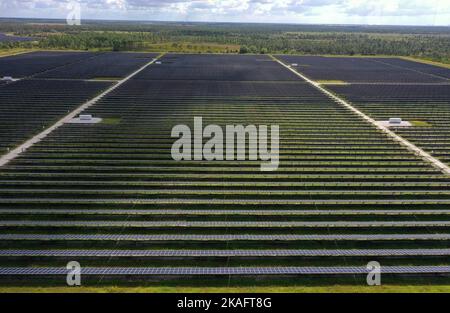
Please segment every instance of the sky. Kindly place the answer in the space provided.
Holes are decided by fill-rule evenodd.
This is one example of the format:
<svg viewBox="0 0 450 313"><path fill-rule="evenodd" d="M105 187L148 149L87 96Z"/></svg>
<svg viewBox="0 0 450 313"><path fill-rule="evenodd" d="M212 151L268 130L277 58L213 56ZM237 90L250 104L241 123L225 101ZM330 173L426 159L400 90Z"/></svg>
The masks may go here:
<svg viewBox="0 0 450 313"><path fill-rule="evenodd" d="M358 24L381 25L415 25L450 26L450 0L193 0L189 1L185 0L79 0L81 11L81 19L141 20L150 21L180 21L223 22L287 23L304 24ZM56 18L65 19L70 13L74 6L68 4L74 0L0 0L0 17Z"/></svg>

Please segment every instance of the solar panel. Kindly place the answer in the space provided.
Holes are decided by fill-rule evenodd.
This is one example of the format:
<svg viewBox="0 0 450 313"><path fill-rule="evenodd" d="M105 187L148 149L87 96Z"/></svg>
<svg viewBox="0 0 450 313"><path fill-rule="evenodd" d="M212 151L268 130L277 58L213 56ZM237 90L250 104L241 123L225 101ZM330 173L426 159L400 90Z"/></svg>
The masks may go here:
<svg viewBox="0 0 450 313"><path fill-rule="evenodd" d="M337 257L368 256L450 256L450 249L390 249L360 250L357 249L353 250L0 250L0 257Z"/></svg>
<svg viewBox="0 0 450 313"><path fill-rule="evenodd" d="M90 58L97 55L93 53L79 52L32 52L29 53L11 56L0 59L0 77L9 76L16 78L26 77L38 73L69 64L75 64L80 61Z"/></svg>
<svg viewBox="0 0 450 313"><path fill-rule="evenodd" d="M363 267L282 267L294 263L282 258L318 258L307 263L320 266L325 259L330 266L365 259L402 259L404 264L436 264L449 256L449 249L422 249L418 248L446 248L450 232L438 227L450 227L450 180L407 150L389 140L385 136L305 82L298 80L273 82L274 77L288 79L292 74L266 57L267 62L256 61L261 56L222 56L212 57L173 55L145 70L104 97L84 113L104 118L104 123L89 126L66 124L0 171L0 235L2 247L0 258L7 262L9 257L28 262L30 268L16 271L33 271L37 275L57 273L66 274L66 269L31 268L34 260L45 266L61 259L73 260L95 258L96 262L115 257L124 266L136 266L142 259L161 258L164 268L104 267L82 269L93 275L269 275L332 273L366 273ZM205 124L279 124L283 132L280 148L280 169L274 173L261 173L258 161L174 163L168 152L173 142L170 138L170 128L178 124L190 125L194 116L203 116ZM225 258L253 258L251 265L270 257L273 267L202 267L207 260L190 260L191 267L178 268L185 258L209 258L225 264ZM43 75L90 77L96 73L120 73L114 68L79 68L72 66ZM437 146L444 144L433 118L432 127L420 127L423 132L434 131ZM40 111L34 106L26 106L35 113L32 120L38 122ZM441 92L430 96L434 99L445 99ZM143 249L177 247L172 250L145 250ZM42 111L47 109L46 99L41 99ZM447 113L439 107L439 120ZM403 245L414 249L395 249ZM442 154L444 145L436 152ZM279 249L260 249L265 246ZM11 89L1 85L0 90ZM234 250L210 250L224 248Z"/></svg>
<svg viewBox="0 0 450 313"><path fill-rule="evenodd" d="M123 78L152 60L158 54L140 53L125 53L110 52L100 54L93 58L86 59L80 62L55 69L45 72L36 76L38 78L67 79L84 79L107 78Z"/></svg>
<svg viewBox="0 0 450 313"><path fill-rule="evenodd" d="M314 80L338 80L355 83L371 83L371 85L376 85L376 83L396 83L397 85L401 83L439 83L444 81L446 76L439 77L430 75L421 71L411 70L408 65L396 66L384 60L380 58L357 58L359 57L349 58L341 57L331 58L319 56L302 56L280 55L279 58L286 64L290 64L294 63L299 64L298 70ZM450 75L447 69L447 76ZM405 62L416 63L410 61Z"/></svg>
<svg viewBox="0 0 450 313"><path fill-rule="evenodd" d="M264 221L252 222L197 222L179 221L157 222L120 221L0 221L0 227L109 227L156 228L172 227L207 228L230 227L267 228L271 227L276 228L293 227L316 228L352 228L375 227L446 227L450 226L450 221L414 221L382 222L378 221L370 222L268 222Z"/></svg>
<svg viewBox="0 0 450 313"><path fill-rule="evenodd" d="M264 199L174 199L152 199L124 198L95 199L63 198L0 198L0 204L39 204L43 203L48 204L87 204L110 205L110 203L128 205L133 204L172 205L170 204L193 205L283 205L373 205L438 205L445 205L450 204L450 199L409 199L399 200L395 199L375 200L368 199L358 200L310 200L300 199L296 200L284 199L283 200L273 199L268 200Z"/></svg>
<svg viewBox="0 0 450 313"><path fill-rule="evenodd" d="M81 269L81 274L89 276L94 275L125 276L160 275L164 276L171 275L265 275L334 275L340 274L349 275L362 274L366 275L369 271L366 267L348 266L350 267L238 267L228 267L206 268L199 267L193 268L138 268L126 267L84 268ZM450 274L450 266L386 266L381 268L381 272L385 274ZM67 275L69 271L64 268L0 268L0 276L12 276Z"/></svg>
<svg viewBox="0 0 450 313"><path fill-rule="evenodd" d="M25 79L1 87L0 92L0 155L5 154L31 137L54 124L56 120L64 116L107 88L111 86L111 82L102 82L62 80L53 81L29 79ZM2 65L2 60L0 60L0 73Z"/></svg>
<svg viewBox="0 0 450 313"><path fill-rule="evenodd" d="M43 235L37 234L0 234L0 240L7 240L20 241L24 240L33 241L374 241L378 240L382 241L415 240L450 240L450 234L383 234L373 235L369 234L347 235L93 235L75 234L53 235L47 234Z"/></svg>
<svg viewBox="0 0 450 313"><path fill-rule="evenodd" d="M432 209L428 210L174 210L116 210L76 209L0 209L0 214L27 214L50 215L137 215L259 215L288 216L303 215L307 216L334 215L450 215L450 210L436 210Z"/></svg>

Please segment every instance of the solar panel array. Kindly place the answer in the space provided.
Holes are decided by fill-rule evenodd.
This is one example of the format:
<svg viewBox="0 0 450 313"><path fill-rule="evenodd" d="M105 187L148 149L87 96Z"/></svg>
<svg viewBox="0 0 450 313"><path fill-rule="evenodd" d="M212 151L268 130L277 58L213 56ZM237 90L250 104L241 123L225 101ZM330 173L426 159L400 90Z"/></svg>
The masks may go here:
<svg viewBox="0 0 450 313"><path fill-rule="evenodd" d="M93 275L98 276L146 276L150 275L155 276L163 276L178 275L182 276L197 275L205 276L218 275L220 276L225 275L356 275L367 275L370 271L364 267L230 267L200 268L196 267L186 268L150 268L146 267L132 268L86 268L82 269L82 275L87 276ZM0 268L0 275L7 276L50 276L59 275L66 276L70 272L63 268ZM450 273L450 267L446 266L392 266L383 268L383 274L446 274Z"/></svg>
<svg viewBox="0 0 450 313"><path fill-rule="evenodd" d="M161 221L155 222L129 221L34 221L16 221L0 221L0 228L14 227L35 228L60 228L64 227L89 228L183 228L209 228L213 229L226 228L263 228L267 229L274 228L313 228L317 229L324 228L402 228L439 227L450 227L450 221L405 221L393 222L387 221L381 222L377 221L365 222L272 222L263 221L253 222L232 222L228 221L224 222L220 221L209 222L197 221L193 222L185 221L175 221L165 222Z"/></svg>
<svg viewBox="0 0 450 313"><path fill-rule="evenodd" d="M450 79L450 70L447 68L431 65L433 64L427 64L418 62L414 62L398 58L373 58L374 61L376 61L391 65L398 68L406 68L410 70L416 71L445 78Z"/></svg>
<svg viewBox="0 0 450 313"><path fill-rule="evenodd" d="M389 250L385 249L367 250L322 250L318 249L314 250L295 250L290 250L0 250L0 256L5 257L102 257L146 257L150 258L181 257L341 257L364 256L386 257L403 256L445 256L450 255L450 249L411 249Z"/></svg>
<svg viewBox="0 0 450 313"><path fill-rule="evenodd" d="M113 53L53 52L35 52L0 58L0 77L9 76L16 78L26 78L15 82L0 84L0 153L4 153L25 141L43 130L88 100L93 98L112 85L114 81L86 81L90 79L120 79L130 74L152 60L157 54L131 53Z"/></svg>
<svg viewBox="0 0 450 313"><path fill-rule="evenodd" d="M341 81L349 83L446 83L450 77L450 69L446 69L405 60L393 58L381 58L335 57L313 56L276 56L286 64L294 65L297 70L314 80L321 81Z"/></svg>
<svg viewBox="0 0 450 313"><path fill-rule="evenodd" d="M6 85L0 89L0 153L5 153L8 148L11 149L53 124L65 115L98 94L104 89L111 85L106 82L69 81L61 80L53 81L28 79Z"/></svg>
<svg viewBox="0 0 450 313"><path fill-rule="evenodd" d="M0 58L0 77L9 76L18 79L42 73L56 68L78 63L83 60L86 60L95 56L95 53L75 52L33 52L29 53L21 54Z"/></svg>
<svg viewBox="0 0 450 313"><path fill-rule="evenodd" d="M256 216L288 216L292 218L296 216L344 216L361 215L378 216L427 215L450 215L450 210L178 210L174 209L170 210L119 210L110 210L104 209L102 210L88 209L71 210L61 209L1 209L0 214L5 215L58 215L62 216L67 215L133 215L140 216L153 215L160 216L171 215L186 216L219 215L237 216L241 215Z"/></svg>
<svg viewBox="0 0 450 313"><path fill-rule="evenodd" d="M450 234L410 234L406 235L398 234L386 234L374 235L370 234L328 235L254 235L247 234L239 235L142 235L111 235L89 235L81 234L77 235L73 234L54 235L48 234L0 234L0 239L7 241L34 241L38 242L61 241L111 241L115 242L124 241L134 242L143 241L156 241L165 242L176 241L185 243L191 241L213 242L218 241L223 241L227 242L234 241L265 241L269 242L274 241L275 248L281 241L362 241L373 243L379 241L446 241L450 240Z"/></svg>
<svg viewBox="0 0 450 313"><path fill-rule="evenodd" d="M0 170L0 275L68 273L60 264L76 259L91 275L253 275L351 274L364 273L368 261L382 257L382 266L396 266L394 273L447 273L449 232L450 179L311 86L267 56L171 55L165 56L103 98L83 113L103 118L104 123L86 125L66 124ZM261 161L173 161L171 130L175 125L188 125L193 129L194 117L203 117L203 125L280 125L280 168L274 172L260 172ZM435 73L424 74L370 61L392 78L400 77L402 81L443 82ZM89 70L69 67L75 76L92 77ZM13 265L20 261L21 269Z"/></svg>
<svg viewBox="0 0 450 313"><path fill-rule="evenodd" d="M329 87L335 92L340 94L349 100L357 107L375 119L380 120L385 120L393 116L400 117L406 121L411 121L415 127L401 128L395 128L395 132L423 149L445 163L450 164L450 83L443 85L419 85L397 86L383 85L371 86L365 85L335 86Z"/></svg>
<svg viewBox="0 0 450 313"><path fill-rule="evenodd" d="M208 92L211 85L199 84L190 84L189 81L204 81L220 87L222 84L238 86L243 82L266 81L299 81L298 77L279 66L269 58L265 56L252 56L242 55L238 57L231 55L200 55L192 54L190 55L175 54L171 55L166 55L160 64L156 64L151 71L146 71L142 72L135 77L137 80L176 81L180 81L179 85L170 84L170 85L163 83L162 88L176 86L179 88L173 88L173 92L180 92L186 88L198 87L200 92ZM284 85L276 84L272 84L270 88L273 92L277 87L287 87ZM214 96L223 95L227 95L214 92ZM220 84L213 84L213 82L220 82ZM236 94L241 95L238 90Z"/></svg>
<svg viewBox="0 0 450 313"><path fill-rule="evenodd" d="M157 54L141 53L132 53L106 52L108 53L97 54L95 57L84 60L81 62L62 67L37 75L38 78L67 79L119 79L127 76L139 68L150 62Z"/></svg>

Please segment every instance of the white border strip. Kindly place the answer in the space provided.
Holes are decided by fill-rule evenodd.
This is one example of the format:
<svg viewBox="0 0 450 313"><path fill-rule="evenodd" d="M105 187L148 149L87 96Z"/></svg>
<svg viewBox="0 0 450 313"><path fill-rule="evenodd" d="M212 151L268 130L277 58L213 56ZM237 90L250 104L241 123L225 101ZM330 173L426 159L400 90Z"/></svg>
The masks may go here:
<svg viewBox="0 0 450 313"><path fill-rule="evenodd" d="M4 155L0 159L0 167L4 166L19 156L35 144L39 142L45 138L54 131L65 124L96 103L102 98L108 94L113 91L146 68L154 63L165 54L161 54L148 63L143 66L128 76L121 80L99 95L86 102L65 116L54 124L25 142L11 151Z"/></svg>
<svg viewBox="0 0 450 313"><path fill-rule="evenodd" d="M277 62L313 86L332 99L345 107L350 110L354 113L359 116L395 141L399 143L417 156L421 158L428 163L429 163L435 168L439 170L443 173L450 176L450 167L445 164L439 160L423 150L402 137L398 135L386 127L380 124L376 121L354 107L351 104L337 96L323 87L318 83L312 80L300 73L295 70L291 67L285 64L274 56L272 56L273 60Z"/></svg>

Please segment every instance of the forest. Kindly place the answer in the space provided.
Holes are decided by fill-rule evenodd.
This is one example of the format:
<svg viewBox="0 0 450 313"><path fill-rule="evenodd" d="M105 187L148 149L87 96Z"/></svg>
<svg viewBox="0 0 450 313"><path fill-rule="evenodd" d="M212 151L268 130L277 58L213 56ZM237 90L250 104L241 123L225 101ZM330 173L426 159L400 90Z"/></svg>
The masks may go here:
<svg viewBox="0 0 450 313"><path fill-rule="evenodd" d="M149 22L83 21L82 26L67 26L64 21L47 20L0 19L0 33L34 38L34 41L12 41L0 42L0 50L21 48L40 49L112 51L184 52L201 53L262 53L333 55L388 55L416 57L441 62L450 63L450 27L362 26L258 24Z"/></svg>

